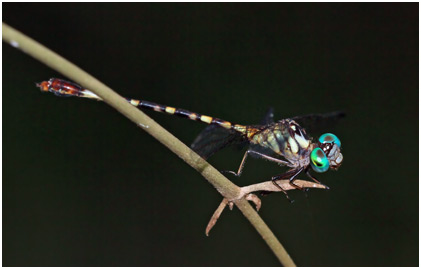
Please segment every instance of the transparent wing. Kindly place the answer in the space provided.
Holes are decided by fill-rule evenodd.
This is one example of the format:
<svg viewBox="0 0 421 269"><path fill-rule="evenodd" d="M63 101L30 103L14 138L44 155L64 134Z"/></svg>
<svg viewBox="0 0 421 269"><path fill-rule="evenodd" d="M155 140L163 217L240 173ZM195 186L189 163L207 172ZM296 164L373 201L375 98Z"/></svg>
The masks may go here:
<svg viewBox="0 0 421 269"><path fill-rule="evenodd" d="M230 145L235 144L240 144L248 142L241 134L233 130L224 128L218 125L213 124L206 127L196 138L190 147L203 158L206 159L208 158L218 151Z"/></svg>
<svg viewBox="0 0 421 269"><path fill-rule="evenodd" d="M273 107L270 107L266 113L263 119L262 119L260 124L262 125L266 125L270 124L274 122L274 111Z"/></svg>
<svg viewBox="0 0 421 269"><path fill-rule="evenodd" d="M342 119L347 115L341 111L336 111L328 113L320 114L311 114L300 116L292 117L292 119L299 123L301 127L303 127L307 132L314 133L319 133L328 131L328 129L335 125Z"/></svg>

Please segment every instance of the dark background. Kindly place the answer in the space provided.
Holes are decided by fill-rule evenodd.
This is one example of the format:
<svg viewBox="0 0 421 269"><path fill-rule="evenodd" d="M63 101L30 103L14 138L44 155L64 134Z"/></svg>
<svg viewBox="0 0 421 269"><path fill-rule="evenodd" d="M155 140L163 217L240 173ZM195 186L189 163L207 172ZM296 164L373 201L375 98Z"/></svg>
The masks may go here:
<svg viewBox="0 0 421 269"><path fill-rule="evenodd" d="M326 130L337 134L343 145L344 162L339 171L317 175L320 180L330 186L330 191L312 190L307 197L299 191L289 192L295 203L290 204L281 193L264 197L260 214L299 266L418 266L419 239L418 118L418 3L286 4L203 4L23 4L5 3L3 7L3 21L42 43L90 73L123 95L174 106L244 124L258 123L269 106L274 106L277 119L310 113L343 110L348 116L341 123ZM3 42L3 266L278 266L278 262L265 243L238 210L225 211L208 238L204 233L208 220L221 201L220 194L194 170L128 120L104 103L74 98L61 98L39 92L34 83L61 75ZM188 145L203 128L203 124L148 111L150 116ZM241 186L267 180L285 170L273 163L254 159L248 162L241 178L230 178ZM211 158L210 162L220 170L237 169L243 153L227 149Z"/></svg>

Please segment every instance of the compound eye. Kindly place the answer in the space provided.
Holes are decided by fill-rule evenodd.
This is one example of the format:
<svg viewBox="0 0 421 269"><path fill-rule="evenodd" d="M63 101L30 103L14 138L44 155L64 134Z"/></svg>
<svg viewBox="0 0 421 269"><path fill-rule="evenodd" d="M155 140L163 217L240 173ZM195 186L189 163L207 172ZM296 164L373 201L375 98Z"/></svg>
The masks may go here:
<svg viewBox="0 0 421 269"><path fill-rule="evenodd" d="M335 143L338 147L339 148L341 147L341 143L337 136L331 133L326 133L322 135L321 135L319 139L319 142L323 144L324 143Z"/></svg>
<svg viewBox="0 0 421 269"><path fill-rule="evenodd" d="M326 172L329 168L329 162L325 154L321 148L314 148L310 155L310 163L313 170L319 173L321 173Z"/></svg>

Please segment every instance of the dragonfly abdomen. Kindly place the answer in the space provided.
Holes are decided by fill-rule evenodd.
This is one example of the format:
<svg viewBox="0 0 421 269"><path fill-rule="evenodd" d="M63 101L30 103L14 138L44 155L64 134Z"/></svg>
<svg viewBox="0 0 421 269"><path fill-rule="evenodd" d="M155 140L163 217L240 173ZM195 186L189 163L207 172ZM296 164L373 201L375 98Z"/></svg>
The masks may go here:
<svg viewBox="0 0 421 269"><path fill-rule="evenodd" d="M209 116L198 114L200 113L191 112L187 110L159 104L147 101L125 98L129 103L137 107L153 110L157 112L160 112L178 116L180 117L187 118L191 120L198 121L208 124L216 124L227 129L242 129L239 127L244 127L246 126L230 123L232 122L227 121L217 118Z"/></svg>
<svg viewBox="0 0 421 269"><path fill-rule="evenodd" d="M247 130L247 126L232 123L228 121L213 117L204 115L186 110L142 100L138 100L129 98L124 98L132 105L137 107L156 111L174 115L196 121L199 121L208 124L213 124L218 125L226 129L232 129L240 133L245 134ZM48 81L44 81L36 84L42 91L51 92L58 96L66 97L73 96L94 99L102 101L102 100L99 96L75 83L56 78L52 78Z"/></svg>
<svg viewBox="0 0 421 269"><path fill-rule="evenodd" d="M226 129L232 129L244 135L247 131L247 126L242 125L233 123L228 121L213 117L193 112L187 110L159 104L147 101L125 98L129 103L137 107L156 111L157 112L168 113L166 114L174 115L196 121L202 122L208 124L213 124L218 125Z"/></svg>

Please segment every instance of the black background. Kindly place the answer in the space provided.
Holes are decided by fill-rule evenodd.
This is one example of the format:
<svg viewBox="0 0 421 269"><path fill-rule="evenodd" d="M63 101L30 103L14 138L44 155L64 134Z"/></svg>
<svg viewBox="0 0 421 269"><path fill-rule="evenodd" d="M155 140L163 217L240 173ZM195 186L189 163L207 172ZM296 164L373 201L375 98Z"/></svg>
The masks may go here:
<svg viewBox="0 0 421 269"><path fill-rule="evenodd" d="M274 106L276 119L310 113L343 110L348 114L346 120L328 130L338 135L343 145L344 162L339 171L317 175L320 180L330 186L330 191L312 190L307 197L298 190L290 193L296 203L290 204L281 193L264 197L261 215L299 266L418 266L418 189L418 3L288 4L284 3L262 4L167 4L15 4L3 4L3 20L81 67L123 95L174 106L244 124L258 123L269 106ZM3 42L3 266L278 266L278 262L264 242L238 210L225 211L208 238L204 233L207 222L221 200L219 193L196 172L159 143L104 103L74 98L61 98L39 92L34 83L61 75ZM198 123L148 111L150 116L188 145L205 125ZM242 178L230 178L241 186L265 180L285 170L272 163L254 159L247 162ZM220 170L237 169L243 153L232 150L224 150L209 160Z"/></svg>

